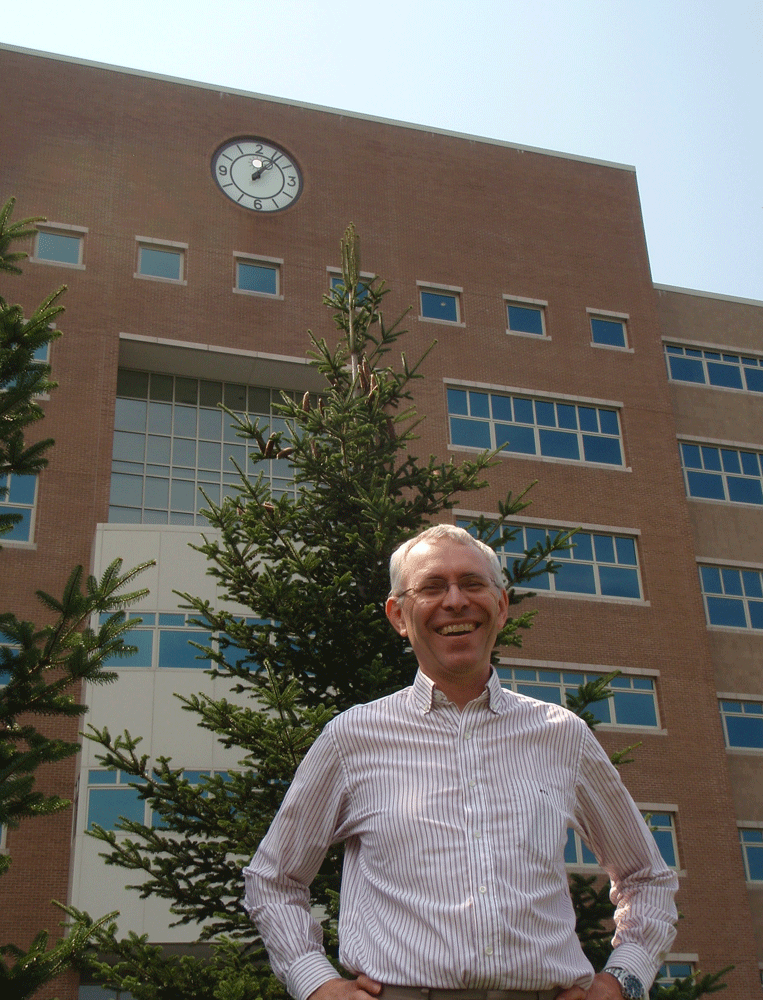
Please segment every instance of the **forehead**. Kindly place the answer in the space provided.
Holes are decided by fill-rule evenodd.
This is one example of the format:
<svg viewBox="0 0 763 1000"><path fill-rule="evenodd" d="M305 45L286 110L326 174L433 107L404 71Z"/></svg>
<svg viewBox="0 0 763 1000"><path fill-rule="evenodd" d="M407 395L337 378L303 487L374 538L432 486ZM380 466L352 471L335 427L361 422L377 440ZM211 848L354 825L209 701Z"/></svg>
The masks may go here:
<svg viewBox="0 0 763 1000"><path fill-rule="evenodd" d="M457 577L468 574L477 574L490 579L491 568L485 555L473 545L466 543L460 543L448 538L431 541L421 541L410 549L404 564L403 571L407 585L430 576L446 577L451 576Z"/></svg>

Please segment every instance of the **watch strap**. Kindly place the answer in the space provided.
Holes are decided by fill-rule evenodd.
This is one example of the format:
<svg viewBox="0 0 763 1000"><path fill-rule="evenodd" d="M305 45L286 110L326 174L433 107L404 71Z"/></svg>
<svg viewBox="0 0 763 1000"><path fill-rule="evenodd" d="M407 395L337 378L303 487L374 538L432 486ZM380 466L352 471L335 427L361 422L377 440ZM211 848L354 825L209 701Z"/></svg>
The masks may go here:
<svg viewBox="0 0 763 1000"><path fill-rule="evenodd" d="M624 1000L643 1000L645 993L644 987L640 979L635 975L624 968L617 966L611 966L603 970L618 980Z"/></svg>

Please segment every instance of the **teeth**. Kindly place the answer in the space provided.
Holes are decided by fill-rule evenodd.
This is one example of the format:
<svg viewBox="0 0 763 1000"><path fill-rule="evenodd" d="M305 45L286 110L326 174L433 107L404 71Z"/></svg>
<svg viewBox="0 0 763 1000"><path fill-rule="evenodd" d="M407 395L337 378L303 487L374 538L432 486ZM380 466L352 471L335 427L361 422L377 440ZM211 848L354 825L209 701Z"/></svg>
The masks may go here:
<svg viewBox="0 0 763 1000"><path fill-rule="evenodd" d="M447 625L438 630L438 633L442 635L457 634L463 634L470 633L475 630L476 625L472 623L464 623L458 624Z"/></svg>

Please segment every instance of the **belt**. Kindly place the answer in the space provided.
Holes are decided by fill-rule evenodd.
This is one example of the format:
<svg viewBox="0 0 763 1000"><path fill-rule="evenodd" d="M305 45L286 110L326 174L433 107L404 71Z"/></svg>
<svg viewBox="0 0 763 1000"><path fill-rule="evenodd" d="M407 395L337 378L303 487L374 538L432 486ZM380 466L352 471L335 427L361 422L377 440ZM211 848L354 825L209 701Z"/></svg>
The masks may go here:
<svg viewBox="0 0 763 1000"><path fill-rule="evenodd" d="M384 985L379 996L379 1000L555 1000L561 988L538 990L464 989L421 988Z"/></svg>

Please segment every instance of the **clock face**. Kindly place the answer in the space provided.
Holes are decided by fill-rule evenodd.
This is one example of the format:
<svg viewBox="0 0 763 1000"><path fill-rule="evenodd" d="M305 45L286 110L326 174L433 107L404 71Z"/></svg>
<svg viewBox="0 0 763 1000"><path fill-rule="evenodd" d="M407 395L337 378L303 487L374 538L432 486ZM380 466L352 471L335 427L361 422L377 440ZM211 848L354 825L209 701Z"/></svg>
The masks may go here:
<svg viewBox="0 0 763 1000"><path fill-rule="evenodd" d="M264 212L276 212L288 208L299 198L302 190L302 176L291 156L282 149L264 140L253 138L240 138L226 143L216 151L212 160L212 173L221 190L236 203L250 210Z"/></svg>

